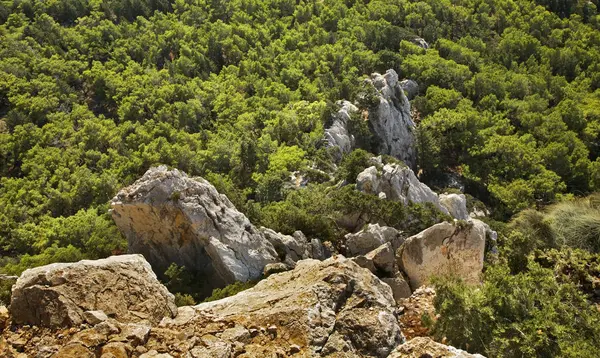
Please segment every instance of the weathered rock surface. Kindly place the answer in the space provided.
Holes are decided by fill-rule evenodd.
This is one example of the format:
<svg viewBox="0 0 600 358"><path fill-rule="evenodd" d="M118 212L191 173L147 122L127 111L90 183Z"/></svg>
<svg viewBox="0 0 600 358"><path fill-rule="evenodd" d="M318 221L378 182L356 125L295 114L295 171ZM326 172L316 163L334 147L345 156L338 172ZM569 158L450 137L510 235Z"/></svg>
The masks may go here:
<svg viewBox="0 0 600 358"><path fill-rule="evenodd" d="M166 166L149 169L143 177L130 186L121 190L111 202L113 219L128 241L130 253L141 253L160 274L172 263L186 267L192 272L208 278L205 289L207 295L215 288L222 287L237 281L246 281L259 278L266 264L282 261L288 263L311 257L314 251L319 249L305 239L282 235L265 229L258 229L251 224L247 217L237 210L225 195L220 194L209 182L201 178L192 178L177 170L168 170Z"/></svg>
<svg viewBox="0 0 600 358"><path fill-rule="evenodd" d="M386 200L399 201L405 204L411 203L425 203L430 202L440 209L444 214L449 214L448 210L440 204L439 196L426 185L420 182L412 170L408 167L397 164L385 164L381 171L376 166L372 166L366 169L357 176L357 189L363 192L381 196L385 196Z"/></svg>
<svg viewBox="0 0 600 358"><path fill-rule="evenodd" d="M381 226L377 223L373 224L369 224L363 229L357 233L349 234L345 236L346 255L349 257L366 254L386 243L391 242L396 250L401 245L405 238L400 231L392 227Z"/></svg>
<svg viewBox="0 0 600 358"><path fill-rule="evenodd" d="M409 278L411 287L415 289L424 284L434 275L447 274L454 274L459 276L467 283L478 283L483 267L485 245L489 227L479 220L473 220L462 224L444 222L431 227L414 236L408 238L399 250L400 266Z"/></svg>
<svg viewBox="0 0 600 358"><path fill-rule="evenodd" d="M350 102L345 100L338 103L341 107L337 113L333 116L333 122L331 126L325 130L325 139L327 147L332 149L331 152L335 161L340 162L343 155L351 152L354 146L354 136L348 131L347 124L352 114L358 112L358 108Z"/></svg>
<svg viewBox="0 0 600 358"><path fill-rule="evenodd" d="M486 358L478 354L471 354L465 351L433 341L432 339L425 337L418 337L410 340L396 348L387 358L421 358L425 357L448 358Z"/></svg>
<svg viewBox="0 0 600 358"><path fill-rule="evenodd" d="M467 208L467 202L466 198L464 194L439 194L439 200L440 204L447 209L451 216L459 220L468 220L470 217Z"/></svg>
<svg viewBox="0 0 600 358"><path fill-rule="evenodd" d="M164 317L171 317L177 313L173 295L158 281L150 266L141 255L123 255L95 261L85 260L74 263L58 263L26 270L19 278L13 288L10 309L14 322L21 324L28 324L46 326L68 326L79 325L85 321L85 311L100 310L120 321L157 323Z"/></svg>
<svg viewBox="0 0 600 358"><path fill-rule="evenodd" d="M293 271L273 275L258 283L255 287L228 298L191 307L180 308L178 316L174 319L164 319L160 326L166 330L185 331L194 336L209 339L204 331L215 330L216 325L235 328L235 333L213 333L210 339L234 350L236 346L230 337L243 337L234 340L242 343L243 357L274 356L279 350L284 356L295 350L299 356L316 356L336 353L345 357L385 357L403 340L395 314L395 303L390 288L369 272L348 259L338 256L324 261L304 260L299 262Z"/></svg>
<svg viewBox="0 0 600 358"><path fill-rule="evenodd" d="M411 100L418 94L419 90L419 86L417 82L413 80L409 79L405 79L405 80L400 81L400 86L404 91L408 99Z"/></svg>
<svg viewBox="0 0 600 358"><path fill-rule="evenodd" d="M429 48L429 44L423 38L419 37L416 37L411 41L415 44L424 49L428 49Z"/></svg>
<svg viewBox="0 0 600 358"><path fill-rule="evenodd" d="M379 142L378 154L387 154L402 160L409 166L414 168L416 164L416 151L414 129L415 131L415 125L411 117L410 103L404 92L398 79L398 75L392 68L383 75L374 72L366 81L375 87L378 95L379 103L375 109L370 110L369 115L369 119L370 125Z"/></svg>

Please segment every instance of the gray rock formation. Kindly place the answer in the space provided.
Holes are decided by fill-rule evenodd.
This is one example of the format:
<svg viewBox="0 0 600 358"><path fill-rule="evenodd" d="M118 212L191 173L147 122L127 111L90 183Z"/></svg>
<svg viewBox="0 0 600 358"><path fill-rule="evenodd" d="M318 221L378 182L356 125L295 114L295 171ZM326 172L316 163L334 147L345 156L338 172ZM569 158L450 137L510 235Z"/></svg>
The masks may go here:
<svg viewBox="0 0 600 358"><path fill-rule="evenodd" d="M433 357L456 358L486 358L479 354L471 354L465 351L433 341L431 338L425 337L416 337L397 347L387 358L414 358Z"/></svg>
<svg viewBox="0 0 600 358"><path fill-rule="evenodd" d="M467 210L467 202L466 198L464 194L439 194L439 200L440 204L447 209L451 216L459 220L467 220L470 218L469 214Z"/></svg>
<svg viewBox="0 0 600 358"><path fill-rule="evenodd" d="M360 266L369 270L378 277L385 283L389 285L392 290L394 298L397 302L404 298L410 297L411 293L410 287L396 263L395 252L396 250L392 242L388 242L363 255L354 257L351 259Z"/></svg>
<svg viewBox="0 0 600 358"><path fill-rule="evenodd" d="M409 202L416 203L423 203L430 202L440 209L444 214L449 214L448 210L440 204L438 195L426 185L420 182L412 170L408 167L397 164L386 164L381 171L375 166L370 167L366 169L357 176L357 189L363 192L378 195L392 201L400 201L407 205Z"/></svg>
<svg viewBox="0 0 600 358"><path fill-rule="evenodd" d="M229 298L192 307L180 308L176 319L165 319L160 325L167 330L188 331L195 336L202 336L201 331L207 329L207 323L212 321L226 327L237 327L231 334L217 334L211 345L215 346L217 341L223 347L236 347L229 337L246 337L236 339L249 357L274 356L278 350L283 357L295 353L302 357L334 355L349 357L386 357L403 339L395 314L395 304L391 289L368 271L361 268L349 259L340 256L323 261L301 260L293 271L273 275L259 283L254 287Z"/></svg>
<svg viewBox="0 0 600 358"><path fill-rule="evenodd" d="M406 95L409 100L411 100L415 97L416 97L419 91L419 86L417 82L413 80L409 79L405 79L405 80L400 81L400 87L402 88Z"/></svg>
<svg viewBox="0 0 600 358"><path fill-rule="evenodd" d="M257 229L250 222L247 217L238 211L225 195L219 194L212 184L201 178L191 178L182 172L161 167L149 169L142 178L129 187L122 189L111 202L112 216L116 224L127 239L130 253L142 253L156 270L162 274L171 263L186 267L192 272L206 278L205 293L209 295L213 288L222 287L237 281L246 281L259 278L266 264L282 261L291 264L299 259L311 258L314 252L323 252L318 243L308 242L303 236L299 238L279 234L267 229Z"/></svg>
<svg viewBox="0 0 600 358"><path fill-rule="evenodd" d="M375 249L388 242L392 242L395 249L396 249L404 242L404 237L401 232L392 227L382 226L376 223L374 224L369 224L359 232L348 234L345 237L346 255L350 257L352 256L363 255Z"/></svg>
<svg viewBox="0 0 600 358"><path fill-rule="evenodd" d="M174 298L158 280L151 268L141 255L123 255L95 261L85 260L74 263L57 263L26 270L19 278L13 288L10 309L14 321L19 324L41 325L49 327L78 325L86 321L86 311L100 310L120 321L157 323L164 317L172 317L177 313Z"/></svg>
<svg viewBox="0 0 600 358"><path fill-rule="evenodd" d="M340 162L343 155L351 152L354 146L354 136L348 132L347 125L351 115L357 112L358 108L348 101L341 101L337 103L342 107L338 111L334 116L332 126L325 130L325 138L328 148L332 148L331 151L335 161Z"/></svg>
<svg viewBox="0 0 600 358"><path fill-rule="evenodd" d="M412 42L415 44L424 49L429 49L429 45L424 39L420 37L417 37L412 40Z"/></svg>
<svg viewBox="0 0 600 358"><path fill-rule="evenodd" d="M483 267L485 246L489 228L486 224L478 220L473 220L465 223L451 223L445 222L437 224L406 240L397 254L402 270L409 276L411 288L415 289L424 284L433 276L440 275L457 275L468 283L479 283Z"/></svg>
<svg viewBox="0 0 600 358"><path fill-rule="evenodd" d="M394 70L390 69L383 75L376 73L372 74L366 81L375 87L379 100L379 104L369 112L369 119L370 125L375 135L379 141L378 153L391 155L403 161L413 169L416 164L416 157L415 138L414 133L415 125L411 117L411 110L409 101L404 92L398 80L398 75Z"/></svg>

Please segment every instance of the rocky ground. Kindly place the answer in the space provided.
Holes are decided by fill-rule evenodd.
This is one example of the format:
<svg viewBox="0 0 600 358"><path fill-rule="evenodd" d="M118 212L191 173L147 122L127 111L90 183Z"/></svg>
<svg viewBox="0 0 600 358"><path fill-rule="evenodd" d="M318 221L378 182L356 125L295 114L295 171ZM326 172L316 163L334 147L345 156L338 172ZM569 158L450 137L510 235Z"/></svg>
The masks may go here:
<svg viewBox="0 0 600 358"><path fill-rule="evenodd" d="M346 236L340 246L344 256L336 253L331 245L308 239L300 232L286 236L266 228L257 228L205 179L189 177L180 171L160 167L151 169L133 185L122 190L112 201L112 217L127 239L132 255L115 256L100 260L53 264L28 270L19 277L13 287L10 307L0 307L0 357L95 357L110 358L133 357L374 357L471 357L468 353L431 341L424 317L436 318L432 302L435 292L427 286L431 275L457 274L472 284L478 284L483 265L485 246L496 237L486 224L476 219L439 223L410 238L393 228L372 224ZM255 286L232 297L195 306L176 307L174 297L159 281L152 268L162 268L173 261L204 277L210 277L207 290L234 282L266 277ZM464 196L439 196L417 180L409 168L394 167L383 185L375 175L361 181L361 189L384 193L390 200L429 201L456 216L467 216Z"/></svg>

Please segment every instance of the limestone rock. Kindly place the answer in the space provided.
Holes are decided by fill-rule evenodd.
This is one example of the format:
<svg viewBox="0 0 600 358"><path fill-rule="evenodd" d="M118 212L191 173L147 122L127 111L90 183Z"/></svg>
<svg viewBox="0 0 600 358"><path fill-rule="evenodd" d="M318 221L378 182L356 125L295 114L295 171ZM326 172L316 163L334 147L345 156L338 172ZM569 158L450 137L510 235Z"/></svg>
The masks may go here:
<svg viewBox="0 0 600 358"><path fill-rule="evenodd" d="M290 269L286 264L282 263L270 263L272 264L268 264L265 266L263 275L264 277L268 277L273 274L284 272L289 270Z"/></svg>
<svg viewBox="0 0 600 358"><path fill-rule="evenodd" d="M106 314L103 311L97 310L93 311L85 311L83 314L85 321L91 325L95 325L107 320L108 318Z"/></svg>
<svg viewBox="0 0 600 358"><path fill-rule="evenodd" d="M416 164L415 133L414 135L415 125L411 116L411 109L409 101L404 92L398 80L398 75L392 68L383 75L374 72L366 81L374 87L378 94L379 104L373 109L369 110L369 121L373 132L379 141L378 153L391 155L403 161L409 166L414 168Z"/></svg>
<svg viewBox="0 0 600 358"><path fill-rule="evenodd" d="M384 282L389 285L392 290L393 295L396 302L400 302L402 299L410 297L412 293L409 285L407 281L399 274L393 277L385 277L380 279Z"/></svg>
<svg viewBox="0 0 600 358"><path fill-rule="evenodd" d="M412 100L417 95L419 91L419 87L418 83L413 80L409 79L405 79L405 80L400 81L400 87L402 88L406 95L409 100Z"/></svg>
<svg viewBox="0 0 600 358"><path fill-rule="evenodd" d="M8 324L9 326L10 316L8 309L4 306L0 306L0 333Z"/></svg>
<svg viewBox="0 0 600 358"><path fill-rule="evenodd" d="M486 358L479 354L472 354L458 349L454 347L445 345L434 341L427 337L416 337L397 347L387 358L421 358L425 357L464 358Z"/></svg>
<svg viewBox="0 0 600 358"><path fill-rule="evenodd" d="M383 192L387 200L398 201L408 204L409 202L416 203L424 203L428 202L432 203L444 213L449 214L448 210L440 204L439 196L426 185L420 182L412 170L408 167L397 164L385 164L380 172L376 166L367 168L357 176L357 189L363 192L378 195Z"/></svg>
<svg viewBox="0 0 600 358"><path fill-rule="evenodd" d="M429 49L429 45L423 38L419 37L416 37L411 41L415 44L424 49Z"/></svg>
<svg viewBox="0 0 600 358"><path fill-rule="evenodd" d="M478 220L473 220L464 224L444 222L433 226L407 239L399 250L400 265L409 278L411 287L415 289L427 282L434 275L454 274L459 276L467 283L478 283L482 272L487 229L485 224Z"/></svg>
<svg viewBox="0 0 600 358"><path fill-rule="evenodd" d="M464 194L439 194L439 200L440 204L447 209L450 215L459 220L467 220L470 218L469 214L467 210L467 203L466 198Z"/></svg>
<svg viewBox="0 0 600 358"><path fill-rule="evenodd" d="M253 287L234 296L192 307L180 308L176 319L164 319L160 325L166 331L190 331L196 336L202 336L202 331L209 330L213 332L229 327L235 327L250 341L243 346L246 357L284 355L292 350L305 357L336 353L348 357L385 357L403 340L395 314L395 303L391 289L367 270L362 269L352 261L341 256L335 256L324 261L310 260L299 261L294 270L270 276ZM225 332L210 341L230 343ZM149 345L155 341L151 336ZM250 337L245 334L246 329Z"/></svg>
<svg viewBox="0 0 600 358"><path fill-rule="evenodd" d="M351 115L357 112L358 108L348 101L341 101L337 103L341 107L339 110L333 117L333 124L325 130L325 135L326 147L333 149L331 150L334 160L337 162L341 161L343 155L351 152L354 146L354 136L348 132L347 125Z"/></svg>
<svg viewBox="0 0 600 358"><path fill-rule="evenodd" d="M396 264L395 252L395 248L392 242L388 242L364 255L360 255L351 259L360 266L369 270L380 278L385 283L389 285L392 290L393 295L396 302L411 295L411 290L409 285Z"/></svg>
<svg viewBox="0 0 600 358"><path fill-rule="evenodd" d="M393 242L394 249L397 249L402 243L404 238L401 232L392 227L382 226L376 223L377 224L369 224L362 230L353 234L347 234L345 237L346 252L347 256L354 256L367 254L369 252L388 242Z"/></svg>
<svg viewBox="0 0 600 358"><path fill-rule="evenodd" d="M79 325L85 321L84 311L102 310L110 316L125 322L146 322L155 323L166 317L172 317L176 312L174 297L157 279L150 266L141 255L122 255L100 260L85 260L74 263L57 263L26 270L19 278L13 288L10 309L14 321L19 324L29 324L45 326L68 326Z"/></svg>
<svg viewBox="0 0 600 358"><path fill-rule="evenodd" d="M262 275L265 265L281 261L292 265L296 260L311 257L315 248L301 234L293 237L279 234L267 229L257 229L250 222L247 217L237 210L225 195L219 194L213 185L201 178L192 178L177 170L168 170L166 166L149 169L142 178L129 187L122 189L111 202L113 219L128 240L129 251L143 254L158 272L164 272L171 263L186 267L190 271L203 277L209 277L203 292L209 296L213 288L220 288L235 282L257 279Z"/></svg>

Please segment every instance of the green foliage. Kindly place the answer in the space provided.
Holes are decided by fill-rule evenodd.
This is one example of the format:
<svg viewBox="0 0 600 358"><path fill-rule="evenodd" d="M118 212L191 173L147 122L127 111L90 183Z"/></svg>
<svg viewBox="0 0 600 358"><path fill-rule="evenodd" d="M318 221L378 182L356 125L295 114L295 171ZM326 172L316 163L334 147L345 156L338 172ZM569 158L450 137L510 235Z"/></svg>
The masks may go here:
<svg viewBox="0 0 600 358"><path fill-rule="evenodd" d="M255 286L259 281L250 281L244 282L238 281L234 283L227 286L223 288L218 288L213 290L212 295L205 299L203 302L207 302L214 301L224 298L232 296L242 291L246 290Z"/></svg>
<svg viewBox="0 0 600 358"><path fill-rule="evenodd" d="M596 308L588 304L586 297L575 284L559 280L552 269L545 268L530 259L526 271L512 276L507 266L501 265L494 266L487 269L483 286L479 288L467 286L458 281L446 278L435 281L436 295L434 302L439 317L434 326L434 333L437 338L445 337L450 345L495 357L529 356L534 357L592 357L600 354L598 346L600 342L600 314Z"/></svg>
<svg viewBox="0 0 600 358"><path fill-rule="evenodd" d="M8 306L10 303L11 298L12 288L14 281L8 280L0 280L0 305Z"/></svg>
<svg viewBox="0 0 600 358"><path fill-rule="evenodd" d="M369 162L372 155L364 150L360 149L356 149L343 157L341 162L336 173L338 180L344 180L347 184L352 184L356 183L356 179L358 175L365 169L370 166Z"/></svg>
<svg viewBox="0 0 600 358"><path fill-rule="evenodd" d="M175 293L175 303L178 307L187 306L192 306L196 304L196 302L192 296L188 294L182 294L178 292L179 293Z"/></svg>

